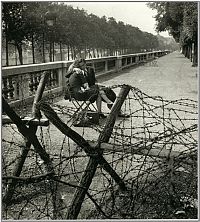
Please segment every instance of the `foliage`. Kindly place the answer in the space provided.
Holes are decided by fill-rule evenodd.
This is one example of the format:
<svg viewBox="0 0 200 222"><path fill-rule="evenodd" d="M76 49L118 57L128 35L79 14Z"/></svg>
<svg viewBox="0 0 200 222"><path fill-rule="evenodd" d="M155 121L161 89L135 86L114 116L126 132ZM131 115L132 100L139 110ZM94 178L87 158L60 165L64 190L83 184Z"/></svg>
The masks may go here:
<svg viewBox="0 0 200 222"><path fill-rule="evenodd" d="M52 42L65 44L66 45L75 48L79 51L86 49L99 49L117 51L123 53L130 53L139 52L144 50L149 51L153 49L159 49L159 43L157 37L147 32L142 32L139 28L126 24L121 21L117 22L114 18L99 17L93 14L88 14L85 10L77 8L75 9L65 3L57 2L15 2L17 3L9 2L4 2L2 9L3 15L2 19L3 23L3 31L9 43L13 43L19 49L24 43L28 44L32 43L36 47L42 47L42 44ZM53 15L55 22L54 27L49 27L46 23L46 17L47 13Z"/></svg>
<svg viewBox="0 0 200 222"><path fill-rule="evenodd" d="M197 2L155 2L146 4L151 8L157 10L157 14L155 18L157 22L157 26L156 28L159 32L168 30L169 32L174 38L178 42L179 42L182 47L183 54L188 58L189 58L193 61L193 65L196 66L197 64L197 58L198 54L197 45L198 21L198 11ZM192 47L194 47L194 51L193 53Z"/></svg>
<svg viewBox="0 0 200 222"><path fill-rule="evenodd" d="M193 42L196 37L197 33L198 21L198 17L197 2L156 2L152 3L148 3L148 6L153 9L157 9L157 14L155 18L157 22L157 26L156 28L159 32L168 30L171 35L178 41L182 42L183 43L185 38L193 40Z"/></svg>
<svg viewBox="0 0 200 222"><path fill-rule="evenodd" d="M194 42L197 41L197 37L198 29L197 30L198 24L198 16L197 3L193 2L186 2L185 5L183 12L184 17L183 22L183 27L182 31L183 35L182 41L183 43L185 38L189 39Z"/></svg>

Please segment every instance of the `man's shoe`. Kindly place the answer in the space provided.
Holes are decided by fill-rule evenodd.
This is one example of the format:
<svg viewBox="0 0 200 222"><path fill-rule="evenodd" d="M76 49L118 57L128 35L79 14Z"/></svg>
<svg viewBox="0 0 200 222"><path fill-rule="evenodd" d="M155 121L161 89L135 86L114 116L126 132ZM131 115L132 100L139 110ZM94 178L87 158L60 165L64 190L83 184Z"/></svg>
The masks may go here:
<svg viewBox="0 0 200 222"><path fill-rule="evenodd" d="M78 127L87 127L92 125L92 124L89 118L85 117L87 118L84 118L77 120L73 123L73 126Z"/></svg>
<svg viewBox="0 0 200 222"><path fill-rule="evenodd" d="M103 119L107 118L107 116L102 113L99 113L99 117Z"/></svg>

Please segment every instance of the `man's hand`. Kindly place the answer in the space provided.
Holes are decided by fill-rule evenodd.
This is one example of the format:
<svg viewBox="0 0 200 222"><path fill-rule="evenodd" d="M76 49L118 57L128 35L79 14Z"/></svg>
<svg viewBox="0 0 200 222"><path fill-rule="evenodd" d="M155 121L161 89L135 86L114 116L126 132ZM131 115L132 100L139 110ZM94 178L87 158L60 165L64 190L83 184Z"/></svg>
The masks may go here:
<svg viewBox="0 0 200 222"><path fill-rule="evenodd" d="M88 83L84 83L83 85L85 90L89 90L89 86Z"/></svg>
<svg viewBox="0 0 200 222"><path fill-rule="evenodd" d="M81 69L77 68L73 68L73 71L77 73L78 74L79 74L83 71Z"/></svg>

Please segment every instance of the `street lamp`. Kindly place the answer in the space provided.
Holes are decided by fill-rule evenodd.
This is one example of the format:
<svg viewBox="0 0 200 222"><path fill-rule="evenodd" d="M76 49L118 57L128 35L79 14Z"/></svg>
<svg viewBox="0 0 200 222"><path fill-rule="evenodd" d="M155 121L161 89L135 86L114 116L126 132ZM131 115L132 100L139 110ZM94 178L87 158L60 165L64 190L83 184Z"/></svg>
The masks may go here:
<svg viewBox="0 0 200 222"><path fill-rule="evenodd" d="M48 11L48 12L45 13L45 19L46 23L49 27L53 27L56 21L56 14Z"/></svg>
<svg viewBox="0 0 200 222"><path fill-rule="evenodd" d="M53 52L53 62L54 60L54 29L52 32L52 27L55 25L56 21L56 14L52 12L49 12L49 11L45 13L45 22L48 27L50 27L50 30L53 35L53 38L50 37L50 63L52 60L52 50ZM52 42L51 40L52 38Z"/></svg>

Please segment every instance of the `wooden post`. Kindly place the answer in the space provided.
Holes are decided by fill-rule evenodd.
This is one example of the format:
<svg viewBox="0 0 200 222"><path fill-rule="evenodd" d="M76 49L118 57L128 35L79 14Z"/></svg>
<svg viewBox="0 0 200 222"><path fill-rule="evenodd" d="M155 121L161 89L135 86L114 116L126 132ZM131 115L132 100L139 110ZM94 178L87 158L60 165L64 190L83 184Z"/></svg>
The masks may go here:
<svg viewBox="0 0 200 222"><path fill-rule="evenodd" d="M112 133L113 128L115 123L116 118L120 111L121 107L125 100L131 88L129 85L123 85L122 89L121 89L118 97L112 108L108 117L107 116L107 121L99 138L98 141L99 144L103 142L108 142L110 137Z"/></svg>
<svg viewBox="0 0 200 222"><path fill-rule="evenodd" d="M98 165L98 161L97 158L91 157L90 158L85 170L80 182L80 185L78 186L84 187L84 189L80 188L77 188L74 194L74 196L70 207L68 211L67 218L65 219L77 219L78 216L83 202L86 194L92 182L92 180L94 176Z"/></svg>
<svg viewBox="0 0 200 222"><path fill-rule="evenodd" d="M48 72L44 72L41 77L40 82L37 89L36 95L35 95L33 104L32 109L32 115L35 119L36 118L40 119L41 117L40 111L36 108L36 104L41 100L45 87L45 85L47 81L49 74Z"/></svg>

